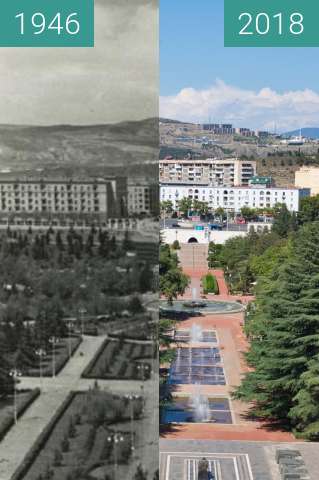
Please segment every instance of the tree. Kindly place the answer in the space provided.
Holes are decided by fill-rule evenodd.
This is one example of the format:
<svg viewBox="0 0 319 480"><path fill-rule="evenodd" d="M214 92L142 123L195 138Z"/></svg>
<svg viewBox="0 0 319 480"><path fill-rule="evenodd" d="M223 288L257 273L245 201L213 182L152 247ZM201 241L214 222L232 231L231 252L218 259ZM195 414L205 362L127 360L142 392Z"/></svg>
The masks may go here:
<svg viewBox="0 0 319 480"><path fill-rule="evenodd" d="M179 250L181 248L180 245L179 241L177 240L175 240L172 245L173 250Z"/></svg>
<svg viewBox="0 0 319 480"><path fill-rule="evenodd" d="M315 221L319 220L319 195L315 195L317 196L307 197L302 199L301 202L299 216L301 223L306 223Z"/></svg>
<svg viewBox="0 0 319 480"><path fill-rule="evenodd" d="M247 361L252 369L245 377L241 385L235 393L236 397L253 403L252 414L266 418L279 420L302 435L312 439L319 439L319 409L315 406L318 401L318 366L319 344L318 340L319 322L319 223L311 223L302 228L291 242L291 252L283 262L279 257L277 266L260 283L257 293L256 309L249 322L249 330L252 341L247 356Z"/></svg>
<svg viewBox="0 0 319 480"><path fill-rule="evenodd" d="M189 278L183 273L181 269L178 265L177 255L173 253L168 245L160 245L160 290L161 294L165 296L170 304L176 299L178 295L182 295L187 287L189 283Z"/></svg>
<svg viewBox="0 0 319 480"><path fill-rule="evenodd" d="M241 216L246 220L244 221L251 221L256 218L256 210L248 207L242 207L240 211L241 212Z"/></svg>
<svg viewBox="0 0 319 480"><path fill-rule="evenodd" d="M190 210L192 209L193 202L194 201L190 198L185 197L178 201L178 209L182 214L185 218L188 218Z"/></svg>
<svg viewBox="0 0 319 480"><path fill-rule="evenodd" d="M223 249L223 245L219 244L215 244L212 240L209 244L208 256L208 260L209 268L219 267L220 265L220 256Z"/></svg>
<svg viewBox="0 0 319 480"><path fill-rule="evenodd" d="M160 203L160 209L161 213L168 214L172 213L173 211L173 204L171 200L165 200Z"/></svg>
<svg viewBox="0 0 319 480"><path fill-rule="evenodd" d="M144 470L141 465L139 465L136 472L134 476L134 480L147 480L147 474Z"/></svg>
<svg viewBox="0 0 319 480"><path fill-rule="evenodd" d="M226 215L226 214L225 210L221 207L218 207L215 211L215 213L214 211L215 216L219 217L220 221L222 222Z"/></svg>
<svg viewBox="0 0 319 480"><path fill-rule="evenodd" d="M196 198L193 202L192 209L193 207L193 211L195 211L197 215L207 215L209 211L209 206L207 202L197 200Z"/></svg>
<svg viewBox="0 0 319 480"><path fill-rule="evenodd" d="M286 204L278 204L275 208L274 220L273 227L273 232L277 233L281 237L287 237L290 232L294 230L295 226L294 227L294 223L292 216L287 207Z"/></svg>

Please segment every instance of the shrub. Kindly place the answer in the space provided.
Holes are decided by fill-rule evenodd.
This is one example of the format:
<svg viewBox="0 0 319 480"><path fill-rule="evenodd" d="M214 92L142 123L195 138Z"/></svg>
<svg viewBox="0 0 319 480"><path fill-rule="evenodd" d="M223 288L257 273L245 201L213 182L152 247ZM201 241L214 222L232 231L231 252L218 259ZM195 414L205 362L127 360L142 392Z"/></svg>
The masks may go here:
<svg viewBox="0 0 319 480"><path fill-rule="evenodd" d="M68 452L70 447L69 440L67 436L66 435L62 441L61 446L62 451L64 452Z"/></svg>
<svg viewBox="0 0 319 480"><path fill-rule="evenodd" d="M63 456L60 450L56 449L54 453L54 466L61 466L63 460Z"/></svg>
<svg viewBox="0 0 319 480"><path fill-rule="evenodd" d="M175 240L172 245L172 248L175 250L179 250L181 248L180 245L179 241L177 240Z"/></svg>
<svg viewBox="0 0 319 480"><path fill-rule="evenodd" d="M217 281L215 277L211 274L208 274L202 278L202 282L203 288L205 294L210 293L218 294L219 293L219 289Z"/></svg>

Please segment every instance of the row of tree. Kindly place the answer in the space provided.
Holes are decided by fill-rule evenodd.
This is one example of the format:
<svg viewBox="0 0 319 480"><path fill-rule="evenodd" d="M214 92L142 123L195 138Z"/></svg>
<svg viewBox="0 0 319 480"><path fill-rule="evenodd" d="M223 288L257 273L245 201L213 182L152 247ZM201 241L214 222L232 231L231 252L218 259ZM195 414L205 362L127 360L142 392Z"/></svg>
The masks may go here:
<svg viewBox="0 0 319 480"><path fill-rule="evenodd" d="M251 342L247 357L248 365L253 368L245 377L240 387L235 394L237 398L253 403L252 415L278 421L298 434L310 440L319 440L319 252L318 248L319 236L319 223L315 222L303 226L296 235L290 238L283 244L271 247L262 255L264 264L260 265L256 291L257 298L248 315L246 330Z"/></svg>

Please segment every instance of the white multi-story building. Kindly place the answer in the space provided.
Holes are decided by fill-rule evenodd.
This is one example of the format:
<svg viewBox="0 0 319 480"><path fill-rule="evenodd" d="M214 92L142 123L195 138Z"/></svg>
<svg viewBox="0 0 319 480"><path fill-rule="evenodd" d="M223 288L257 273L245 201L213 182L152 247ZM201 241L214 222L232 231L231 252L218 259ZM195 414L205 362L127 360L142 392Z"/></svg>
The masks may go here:
<svg viewBox="0 0 319 480"><path fill-rule="evenodd" d="M178 203L181 199L186 198L207 202L212 211L220 207L228 211L239 212L242 207L259 208L273 208L277 203L286 204L289 211L298 211L301 198L311 195L309 189L271 187L267 188L259 187L214 187L210 185L196 185L178 184L162 183L160 189L160 200L163 201L171 200L174 210L178 210Z"/></svg>
<svg viewBox="0 0 319 480"><path fill-rule="evenodd" d="M193 159L177 160L164 159L160 161L160 182L167 183L171 182L176 183L205 184L209 184L213 186L235 186L248 185L250 179L256 175L256 162L248 160L240 160L236 158L232 158L218 159L211 158L204 160Z"/></svg>

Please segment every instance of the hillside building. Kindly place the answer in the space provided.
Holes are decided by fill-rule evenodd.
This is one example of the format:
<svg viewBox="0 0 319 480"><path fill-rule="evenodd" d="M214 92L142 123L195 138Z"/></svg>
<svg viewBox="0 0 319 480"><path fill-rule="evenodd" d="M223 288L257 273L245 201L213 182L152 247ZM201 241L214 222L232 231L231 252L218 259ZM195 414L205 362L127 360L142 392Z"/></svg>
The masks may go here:
<svg viewBox="0 0 319 480"><path fill-rule="evenodd" d="M206 184L214 186L230 186L248 185L250 179L256 175L256 162L249 160L240 160L236 158L216 159L210 158L205 160L191 159L180 160L166 159L160 161L160 182L167 183L171 182L173 183Z"/></svg>
<svg viewBox="0 0 319 480"><path fill-rule="evenodd" d="M319 195L319 168L312 166L302 166L299 170L295 172L295 186L301 188L309 188L312 196Z"/></svg>

